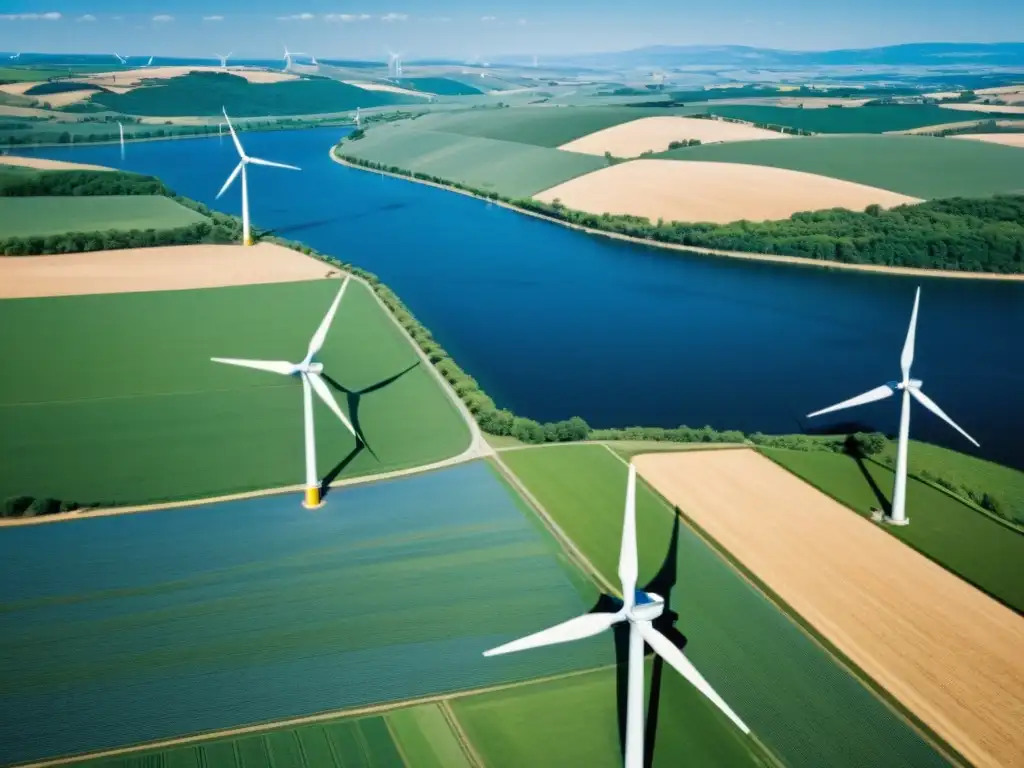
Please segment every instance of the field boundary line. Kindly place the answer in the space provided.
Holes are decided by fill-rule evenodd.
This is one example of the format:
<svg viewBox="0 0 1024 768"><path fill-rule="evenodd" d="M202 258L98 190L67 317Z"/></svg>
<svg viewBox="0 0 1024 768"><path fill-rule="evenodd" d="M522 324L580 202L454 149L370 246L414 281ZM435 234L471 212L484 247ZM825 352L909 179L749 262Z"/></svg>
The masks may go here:
<svg viewBox="0 0 1024 768"><path fill-rule="evenodd" d="M192 734L155 741L91 752L50 758L33 762L14 763L8 768L49 768L53 766L78 764L85 761L126 755L153 750L160 750L222 738L259 734L277 730L347 718L382 714L395 710L426 704L439 704L445 701L477 695L485 694L585 675L616 668L615 663L557 674L453 692L435 694L322 712L309 715Z"/></svg>
<svg viewBox="0 0 1024 768"><path fill-rule="evenodd" d="M472 768L485 768L486 764L475 748L459 722L447 699L439 703L438 707L460 745L461 748Z"/></svg>
<svg viewBox="0 0 1024 768"><path fill-rule="evenodd" d="M403 765L407 768L416 768L405 753L397 733L390 719L385 714L382 718L389 734L402 761ZM307 760L306 765L310 765Z"/></svg>
<svg viewBox="0 0 1024 768"><path fill-rule="evenodd" d="M745 581L759 593L806 636L855 679L899 719L905 723L938 753L952 765L961 768L969 768L972 764L886 691L882 686L806 622L801 615L758 578L756 574L745 566L687 515L682 509L672 504L655 488L640 476L644 483L670 514L678 516L684 524ZM609 448L613 455L625 464L630 464ZM813 484L806 483L820 492Z"/></svg>
<svg viewBox="0 0 1024 768"><path fill-rule="evenodd" d="M448 185L382 170L363 167L336 157L333 146L329 153L332 160L346 167L365 172L381 174L405 181L434 187L446 191L467 196L524 215L591 235L658 249L789 265L877 273L891 276L1008 281L1024 281L1024 274L1007 274L987 272L971 272L903 267L893 267L869 264L854 264L783 255L723 250L651 240L600 230L551 217L498 200L494 200Z"/></svg>
<svg viewBox="0 0 1024 768"><path fill-rule="evenodd" d="M611 595L617 595L621 597L619 589L605 578L601 573L586 557L582 552L554 520L539 501L526 486L502 460L496 453L491 460L505 478L511 483L513 487L527 502L544 525L555 538L572 561L602 589Z"/></svg>

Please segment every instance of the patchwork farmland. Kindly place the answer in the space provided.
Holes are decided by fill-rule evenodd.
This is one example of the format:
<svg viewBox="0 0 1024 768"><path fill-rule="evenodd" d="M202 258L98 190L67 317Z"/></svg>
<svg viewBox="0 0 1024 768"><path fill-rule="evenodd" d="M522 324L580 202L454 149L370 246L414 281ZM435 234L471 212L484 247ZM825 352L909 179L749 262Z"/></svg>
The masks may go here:
<svg viewBox="0 0 1024 768"><path fill-rule="evenodd" d="M794 128L815 133L848 134L858 133L873 134L907 130L952 122L955 114L935 105L899 105L856 107L842 107L819 109L802 109L791 107L741 104L713 105L706 110L713 114L742 121Z"/></svg>
<svg viewBox="0 0 1024 768"><path fill-rule="evenodd" d="M205 216L181 205L168 197L156 195L137 195L133 196L33 197L0 197L0 218L4 223L3 237L26 237L56 235L71 231L88 232L115 230L119 231L178 228L208 221Z"/></svg>

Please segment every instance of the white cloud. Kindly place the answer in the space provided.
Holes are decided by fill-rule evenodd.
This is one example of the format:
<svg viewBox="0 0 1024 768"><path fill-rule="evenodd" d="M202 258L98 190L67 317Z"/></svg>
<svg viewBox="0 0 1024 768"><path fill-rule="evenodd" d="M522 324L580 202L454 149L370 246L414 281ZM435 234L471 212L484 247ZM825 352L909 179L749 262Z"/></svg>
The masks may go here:
<svg viewBox="0 0 1024 768"><path fill-rule="evenodd" d="M277 17L278 20L282 20L286 21L290 20L307 21L312 20L315 16L311 13L301 13L299 14L294 14L285 16L281 16Z"/></svg>
<svg viewBox="0 0 1024 768"><path fill-rule="evenodd" d="M203 21L215 22L219 22L224 20L224 16L220 15L213 15L209 16L204 16Z"/></svg>
<svg viewBox="0 0 1024 768"><path fill-rule="evenodd" d="M62 19L62 14L58 12L47 12L45 13L31 13L9 14L0 14L0 20L7 21L39 21L37 20L54 21Z"/></svg>
<svg viewBox="0 0 1024 768"><path fill-rule="evenodd" d="M170 15L164 14L158 14L153 17L151 21L158 23L165 23L173 21L174 17Z"/></svg>
<svg viewBox="0 0 1024 768"><path fill-rule="evenodd" d="M94 22L97 20L95 16L91 14L85 14L85 15L78 17L77 21L82 22Z"/></svg>
<svg viewBox="0 0 1024 768"><path fill-rule="evenodd" d="M363 21L369 20L372 16L365 14L327 14L325 17L326 21L347 23Z"/></svg>
<svg viewBox="0 0 1024 768"><path fill-rule="evenodd" d="M381 21L388 22L405 21L409 18L407 14L390 12L385 15L381 17Z"/></svg>
<svg viewBox="0 0 1024 768"><path fill-rule="evenodd" d="M481 22L486 23L488 23L493 22L497 20L495 16L485 16L481 17Z"/></svg>

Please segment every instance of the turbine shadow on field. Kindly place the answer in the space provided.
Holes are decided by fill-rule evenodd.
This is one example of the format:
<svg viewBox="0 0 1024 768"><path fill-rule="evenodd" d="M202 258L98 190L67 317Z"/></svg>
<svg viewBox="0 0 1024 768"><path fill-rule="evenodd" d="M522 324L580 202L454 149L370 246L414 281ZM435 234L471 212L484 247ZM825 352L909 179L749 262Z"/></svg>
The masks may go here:
<svg viewBox="0 0 1024 768"><path fill-rule="evenodd" d="M679 511L676 507L672 531L665 557L657 573L642 589L663 596L665 603L664 613L653 623L654 627L664 635L680 650L685 650L687 639L675 626L680 614L671 610L671 594L677 580L678 543L679 537ZM627 622L613 625L616 659L616 698L618 727L621 755L625 759L625 740L627 697L629 628ZM652 768L656 746L664 661L650 647L645 645L645 656L654 654L648 699L645 728L644 761L645 768ZM591 612L613 612L621 609L621 600L602 593Z"/></svg>
<svg viewBox="0 0 1024 768"><path fill-rule="evenodd" d="M379 459L366 438L360 422L360 405L362 397L389 386L419 365L421 361L418 360L406 368L391 376L359 390L351 390L338 382L327 374L322 374L322 378L334 389L346 395L349 417L357 435L358 443L365 447L375 459Z"/></svg>
<svg viewBox="0 0 1024 768"><path fill-rule="evenodd" d="M365 446L362 441L357 440L355 447L337 464L325 475L321 482L320 491L321 499L325 499L331 490L331 484L355 459L364 448Z"/></svg>
<svg viewBox="0 0 1024 768"><path fill-rule="evenodd" d="M865 463L865 457L852 441L848 441L847 454L856 463L866 482L868 484L877 500L879 508L881 508L886 516L891 516L892 509L891 502L884 492L879 486Z"/></svg>

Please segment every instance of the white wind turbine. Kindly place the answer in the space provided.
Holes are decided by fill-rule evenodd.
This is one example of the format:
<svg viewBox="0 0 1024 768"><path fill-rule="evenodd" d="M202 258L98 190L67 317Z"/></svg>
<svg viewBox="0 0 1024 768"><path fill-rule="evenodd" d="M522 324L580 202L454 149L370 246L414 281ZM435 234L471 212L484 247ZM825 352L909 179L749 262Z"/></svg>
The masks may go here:
<svg viewBox="0 0 1024 768"><path fill-rule="evenodd" d="M222 110L232 138L240 158L240 162L235 168L216 196L218 199L229 188L237 176L241 173L242 197L243 245L253 245L250 233L250 223L248 199L247 177L246 168L250 164L281 168L293 170L302 170L294 166L261 159L246 155L241 143L226 112L226 108Z"/></svg>
<svg viewBox="0 0 1024 768"><path fill-rule="evenodd" d="M902 378L899 382L892 381L837 404L809 414L808 418L888 398L898 390L902 390L901 411L897 451L897 462L892 500L891 514L886 521L896 525L909 524L905 507L908 444L911 397L945 421L977 447L981 445L950 418L938 405L921 390L923 381L910 378L910 370L914 354L920 291L918 286L916 293L909 327L900 359Z"/></svg>
<svg viewBox="0 0 1024 768"><path fill-rule="evenodd" d="M20 59L20 57L21 53L19 52L9 56L9 59L15 61Z"/></svg>
<svg viewBox="0 0 1024 768"><path fill-rule="evenodd" d="M123 125L121 122L118 123L119 129L120 153L122 162L125 158L125 147Z"/></svg>
<svg viewBox="0 0 1024 768"><path fill-rule="evenodd" d="M122 57L117 53L116 52L112 54L118 59L121 64L126 65L127 63L127 59L123 57Z"/></svg>
<svg viewBox="0 0 1024 768"><path fill-rule="evenodd" d="M637 588L638 562L635 521L636 468L630 463L618 573L624 598L622 607L617 613L589 613L484 652L485 657L571 641L596 635L623 621L629 623L629 638L625 760L625 768L642 768L644 760L644 644L650 645L654 651L713 703L745 734L750 734L750 729L713 689L682 652L666 637L653 627L652 622L662 614L665 605L663 597Z"/></svg>
<svg viewBox="0 0 1024 768"><path fill-rule="evenodd" d="M227 69L227 61L233 54L229 52L227 55L215 54L216 58L220 61L220 69Z"/></svg>
<svg viewBox="0 0 1024 768"><path fill-rule="evenodd" d="M304 506L311 509L321 506L320 487L317 474L315 434L312 396L314 392L334 413L358 441L360 439L351 423L334 398L328 386L322 378L323 364L314 360L323 345L350 278L346 277L328 311L309 343L306 355L299 363L229 358L210 358L215 362L261 370L287 376L297 376L301 379L303 388L303 399L306 484Z"/></svg>
<svg viewBox="0 0 1024 768"><path fill-rule="evenodd" d="M286 45L284 47L284 53L285 69L286 71L291 68L292 64L292 58L293 54L289 51Z"/></svg>
<svg viewBox="0 0 1024 768"><path fill-rule="evenodd" d="M155 57L154 56L150 56L146 64L142 66L149 68L148 67L152 66L153 61Z"/></svg>

